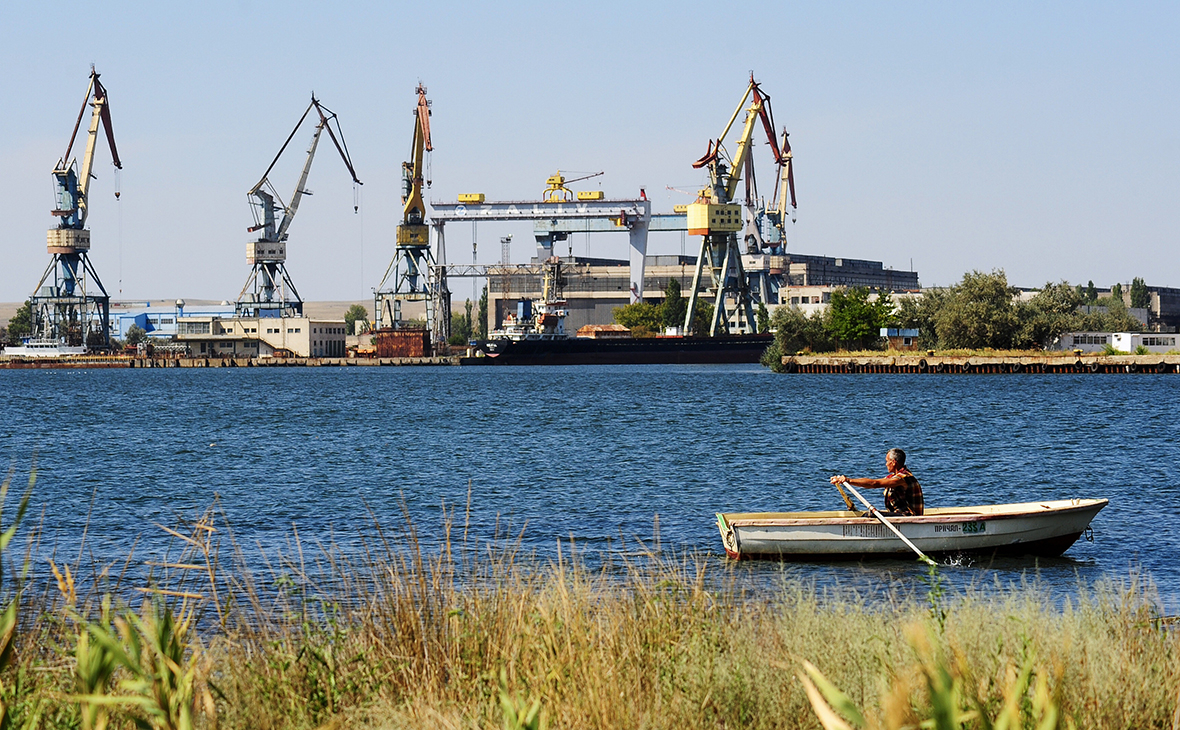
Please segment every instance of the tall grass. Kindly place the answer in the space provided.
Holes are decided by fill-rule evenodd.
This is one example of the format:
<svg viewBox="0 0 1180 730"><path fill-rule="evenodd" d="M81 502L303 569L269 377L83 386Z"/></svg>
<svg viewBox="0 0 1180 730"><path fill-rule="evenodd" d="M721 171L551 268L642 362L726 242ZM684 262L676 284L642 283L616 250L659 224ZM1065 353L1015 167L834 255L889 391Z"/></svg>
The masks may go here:
<svg viewBox="0 0 1180 730"><path fill-rule="evenodd" d="M174 530L175 551L145 565L147 575L111 594L112 582L78 588L76 572L57 565L59 578L19 595L22 620L11 661L0 675L12 727L35 719L37 727L262 728L543 728L821 727L800 677L806 661L857 706L871 727L913 727L937 713L929 667L950 666L958 692L979 704L965 726L975 727L1014 700L1032 706L1043 686L1059 715L1080 727L1161 728L1179 727L1180 641L1145 583L1134 580L1088 587L1062 607L1034 587L868 603L852 594L819 593L808 584L784 578L773 592L748 592L725 560L711 555L666 556L640 549L591 569L572 542L562 543L555 560L539 560L521 551L520 541L509 536L478 542L449 516L426 546L408 516L394 527L371 522L355 549L306 542L293 530L285 550L267 553L238 542L225 515L215 509ZM1026 669L1030 680L1013 692L1013 675Z"/></svg>

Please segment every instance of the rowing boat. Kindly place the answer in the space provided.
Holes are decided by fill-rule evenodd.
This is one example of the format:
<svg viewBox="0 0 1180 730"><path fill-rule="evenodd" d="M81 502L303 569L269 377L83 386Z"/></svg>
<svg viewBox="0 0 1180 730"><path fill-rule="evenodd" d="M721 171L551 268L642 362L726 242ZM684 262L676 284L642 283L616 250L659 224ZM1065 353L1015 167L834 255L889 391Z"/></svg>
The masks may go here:
<svg viewBox="0 0 1180 730"><path fill-rule="evenodd" d="M1089 529L1090 522L1109 501L1105 499L1073 499L1011 504L926 509L922 516L891 516L887 519L918 548L928 554L983 554L1059 556ZM734 559L762 558L785 559L849 559L912 556L913 552L879 520L865 513L847 511L767 513L717 513L717 522L727 555Z"/></svg>

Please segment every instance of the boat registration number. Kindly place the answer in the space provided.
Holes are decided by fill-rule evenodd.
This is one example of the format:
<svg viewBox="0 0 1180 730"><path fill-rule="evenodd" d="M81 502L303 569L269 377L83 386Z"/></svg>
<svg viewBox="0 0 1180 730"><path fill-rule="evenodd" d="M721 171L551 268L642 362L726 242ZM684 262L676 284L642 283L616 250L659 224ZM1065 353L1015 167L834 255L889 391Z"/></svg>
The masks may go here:
<svg viewBox="0 0 1180 730"><path fill-rule="evenodd" d="M982 521L978 521L974 522L968 522L963 524L963 532L969 534L986 532L986 522Z"/></svg>

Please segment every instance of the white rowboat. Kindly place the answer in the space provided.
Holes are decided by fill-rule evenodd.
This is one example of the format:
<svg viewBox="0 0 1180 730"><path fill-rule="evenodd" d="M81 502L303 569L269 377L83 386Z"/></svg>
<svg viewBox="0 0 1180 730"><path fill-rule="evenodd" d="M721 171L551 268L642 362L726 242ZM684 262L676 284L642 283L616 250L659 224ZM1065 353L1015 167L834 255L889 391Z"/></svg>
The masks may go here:
<svg viewBox="0 0 1180 730"><path fill-rule="evenodd" d="M1090 522L1109 501L1105 499L1075 499L1013 504L927 509L922 516L888 516L888 520L923 553L939 555L966 553L1054 556L1064 553L1089 527ZM853 511L827 511L819 512L751 513L717 513L717 522L728 557L735 559L760 558L785 559L855 559L873 557L912 557L914 552L877 519Z"/></svg>

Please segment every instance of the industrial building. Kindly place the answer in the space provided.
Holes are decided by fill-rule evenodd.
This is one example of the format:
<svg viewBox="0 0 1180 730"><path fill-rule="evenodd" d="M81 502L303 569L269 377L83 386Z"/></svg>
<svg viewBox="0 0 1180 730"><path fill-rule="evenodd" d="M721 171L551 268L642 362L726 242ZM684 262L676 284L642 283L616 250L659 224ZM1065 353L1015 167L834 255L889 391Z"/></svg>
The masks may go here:
<svg viewBox="0 0 1180 730"><path fill-rule="evenodd" d="M193 356L216 357L261 357L289 355L301 357L344 357L346 332L344 321L312 319L305 317L224 318L217 316L192 317L186 316L178 321L177 341L186 344Z"/></svg>
<svg viewBox="0 0 1180 730"><path fill-rule="evenodd" d="M775 255L747 254L742 256L743 269L751 280L751 290L761 294L762 282L766 283L765 303L771 309L780 304L794 305L808 313L825 309L834 288L858 286L893 292L918 290L919 285L917 272L887 269L881 262L795 254ZM631 300L630 261L569 256L561 258L562 289L568 313L565 322L566 331L575 331L583 326L613 322L613 309L629 304ZM515 313L520 300L541 298L539 274L523 269L518 274L489 276L489 330L499 327L507 313ZM646 257L644 265L645 300L660 301L670 280L676 279L687 297L695 271L696 257L677 255L654 255ZM533 259L533 268L538 267L538 259Z"/></svg>

